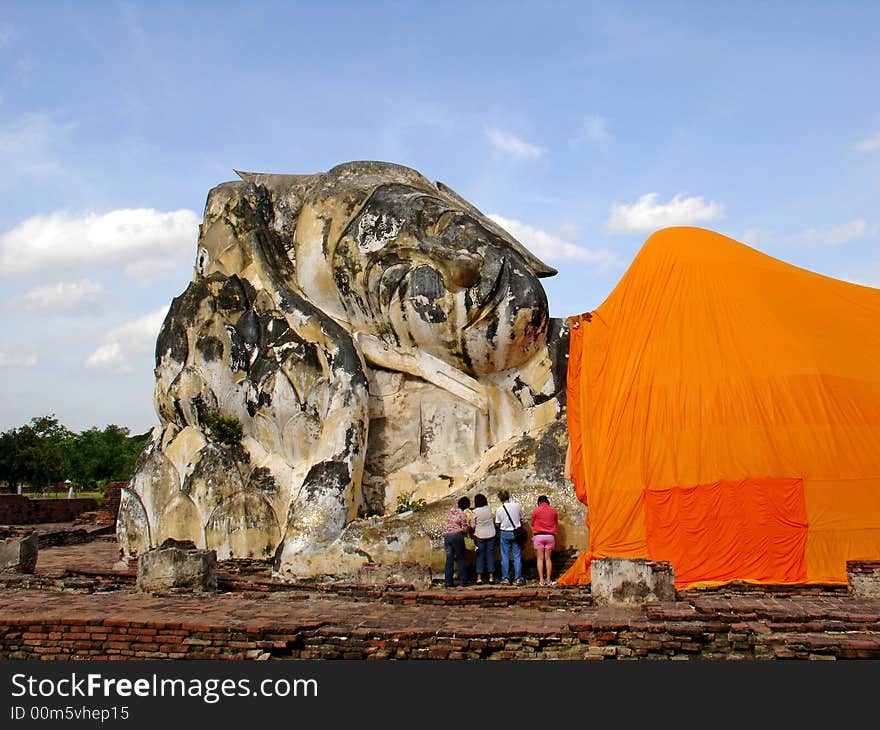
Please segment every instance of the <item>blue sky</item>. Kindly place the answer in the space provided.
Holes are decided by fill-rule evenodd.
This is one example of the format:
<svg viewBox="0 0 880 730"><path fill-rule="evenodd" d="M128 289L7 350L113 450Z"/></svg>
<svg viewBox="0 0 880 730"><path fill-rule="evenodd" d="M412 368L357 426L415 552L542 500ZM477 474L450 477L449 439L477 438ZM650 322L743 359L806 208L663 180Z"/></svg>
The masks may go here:
<svg viewBox="0 0 880 730"><path fill-rule="evenodd" d="M609 294L649 234L667 225L688 224L711 228L803 268L869 286L880 286L880 8L877 2L541 2L93 2L5 1L0 12L0 302L4 324L0 347L0 430L52 412L73 430L113 423L141 432L158 422L152 406L152 350L165 309L190 281L198 226L208 189L234 177L233 170L312 174L349 160L378 159L408 165L458 191L561 272L544 281L554 317L595 309Z"/></svg>

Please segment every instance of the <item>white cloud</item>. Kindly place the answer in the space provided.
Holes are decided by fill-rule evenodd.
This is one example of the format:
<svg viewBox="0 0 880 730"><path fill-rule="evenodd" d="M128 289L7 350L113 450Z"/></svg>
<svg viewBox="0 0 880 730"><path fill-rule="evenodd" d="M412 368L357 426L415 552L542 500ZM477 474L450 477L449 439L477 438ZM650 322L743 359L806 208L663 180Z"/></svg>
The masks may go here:
<svg viewBox="0 0 880 730"><path fill-rule="evenodd" d="M575 224L570 222L568 223L563 223L556 229L555 234L564 239L577 237L580 233L580 228Z"/></svg>
<svg viewBox="0 0 880 730"><path fill-rule="evenodd" d="M798 239L812 243L818 243L837 246L878 232L878 226L869 226L864 219L857 219L850 222L820 230L810 229L798 235Z"/></svg>
<svg viewBox="0 0 880 730"><path fill-rule="evenodd" d="M124 364L124 356L121 344L118 342L112 342L101 346L94 351L86 360L86 367L120 366Z"/></svg>
<svg viewBox="0 0 880 730"><path fill-rule="evenodd" d="M487 133L491 144L498 150L515 158L520 159L536 159L542 157L545 149L527 142L512 134L495 129L490 129Z"/></svg>
<svg viewBox="0 0 880 730"><path fill-rule="evenodd" d="M880 152L880 132L872 137L861 141L853 145L853 150L866 153L873 153Z"/></svg>
<svg viewBox="0 0 880 730"><path fill-rule="evenodd" d="M157 336L168 310L167 306L155 312L134 319L107 333L104 339L104 343L91 353L84 363L87 368L109 368L118 372L128 372L131 368L131 359L150 352L154 349Z"/></svg>
<svg viewBox="0 0 880 730"><path fill-rule="evenodd" d="M61 314L96 307L99 302L99 295L104 288L100 285L85 278L77 282L59 282L36 287L11 300L11 304L27 311L55 311Z"/></svg>
<svg viewBox="0 0 880 730"><path fill-rule="evenodd" d="M609 129L608 120L602 116L594 115L590 115L585 118L583 122L581 135L578 137L578 141L584 141L599 145L608 143L612 141L613 137Z"/></svg>
<svg viewBox="0 0 880 730"><path fill-rule="evenodd" d="M701 222L723 218L723 206L715 201L705 202L702 197L683 197L681 193L676 195L667 203L658 203L659 194L653 192L641 196L636 203L630 205L620 204L613 206L608 220L604 226L605 231L614 233L623 232L649 232L671 226L692 225Z"/></svg>
<svg viewBox="0 0 880 730"><path fill-rule="evenodd" d="M199 219L192 210L165 212L148 209L121 209L102 214L89 213L75 218L61 211L29 218L15 228L0 235L0 275L20 274L35 271L60 270L67 271L82 267L119 266L132 278L146 278L159 272L169 270L193 254Z"/></svg>
<svg viewBox="0 0 880 730"><path fill-rule="evenodd" d="M496 214L487 216L510 233L516 239L539 258L546 261L569 260L583 261L603 266L616 266L622 263L616 253L605 249L593 250L578 246L568 242L554 235L513 219L508 219Z"/></svg>
<svg viewBox="0 0 880 730"><path fill-rule="evenodd" d="M37 364L39 357L34 353L29 353L25 354L19 353L12 354L4 352L0 352L0 367L14 367L18 368L25 367L31 367Z"/></svg>
<svg viewBox="0 0 880 730"><path fill-rule="evenodd" d="M753 247L758 247L769 244L774 237L774 233L768 230L755 228L745 230L742 234L732 236L734 239Z"/></svg>

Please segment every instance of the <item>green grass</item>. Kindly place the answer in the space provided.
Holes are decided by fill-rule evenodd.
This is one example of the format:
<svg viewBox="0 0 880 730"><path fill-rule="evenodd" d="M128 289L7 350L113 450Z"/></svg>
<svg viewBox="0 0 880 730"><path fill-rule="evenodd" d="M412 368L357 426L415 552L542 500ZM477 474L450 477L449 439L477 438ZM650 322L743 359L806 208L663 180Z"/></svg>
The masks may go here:
<svg viewBox="0 0 880 730"><path fill-rule="evenodd" d="M33 499L48 498L67 498L67 491L60 491L56 492L51 491L38 493L32 492L24 492L23 496ZM75 498L92 498L96 500L99 507L102 505L103 496L101 492L97 491L75 491Z"/></svg>

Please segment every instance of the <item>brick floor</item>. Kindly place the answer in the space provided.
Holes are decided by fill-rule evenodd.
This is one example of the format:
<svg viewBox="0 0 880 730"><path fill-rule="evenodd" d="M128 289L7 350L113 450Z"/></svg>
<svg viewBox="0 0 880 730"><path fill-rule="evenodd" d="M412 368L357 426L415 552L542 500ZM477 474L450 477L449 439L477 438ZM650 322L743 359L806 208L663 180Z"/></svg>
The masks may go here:
<svg viewBox="0 0 880 730"><path fill-rule="evenodd" d="M135 592L130 570L113 572L118 555L113 541L99 540L92 543L41 550L36 577L4 578L0 592L0 659L216 658L247 659L291 658L598 659L767 659L880 658L880 599L854 599L841 590L767 591L733 587L721 591L681 593L675 602L625 606L595 606L587 590L567 587L475 587L406 592L361 587L273 584L267 571L247 571L226 581L236 589L209 595L187 594L154 595ZM111 583L77 580L91 574L110 576Z"/></svg>

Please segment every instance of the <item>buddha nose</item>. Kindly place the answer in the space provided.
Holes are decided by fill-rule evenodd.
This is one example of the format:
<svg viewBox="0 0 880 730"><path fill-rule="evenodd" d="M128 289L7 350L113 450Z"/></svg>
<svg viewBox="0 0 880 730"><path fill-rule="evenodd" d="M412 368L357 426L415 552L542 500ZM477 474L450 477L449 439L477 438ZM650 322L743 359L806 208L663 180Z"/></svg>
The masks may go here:
<svg viewBox="0 0 880 730"><path fill-rule="evenodd" d="M457 287L466 288L470 288L479 280L482 267L484 262L483 257L478 254L469 252L457 252L447 263L446 267L449 282Z"/></svg>

